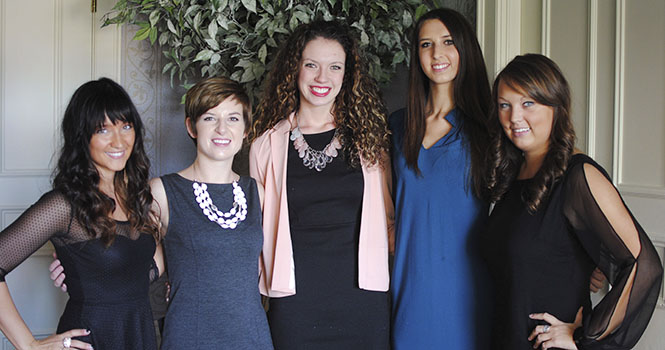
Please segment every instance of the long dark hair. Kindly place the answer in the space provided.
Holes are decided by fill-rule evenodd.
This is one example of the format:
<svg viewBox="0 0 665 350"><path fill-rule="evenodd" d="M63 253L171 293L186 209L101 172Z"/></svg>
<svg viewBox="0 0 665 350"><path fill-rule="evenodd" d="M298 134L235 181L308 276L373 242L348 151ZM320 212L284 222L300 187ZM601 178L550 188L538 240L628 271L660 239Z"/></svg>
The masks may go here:
<svg viewBox="0 0 665 350"><path fill-rule="evenodd" d="M549 140L549 147L541 166L533 178L525 188L522 197L530 212L535 212L548 194L550 189L563 175L574 150L575 134L570 114L571 94L569 86L563 74L555 62L540 54L528 54L521 56L517 56L499 73L493 85L490 127L492 151L489 155L489 169L487 185L490 201L500 200L518 174L524 160L522 153L506 136L500 124L498 114L498 87L501 82L515 90L522 92L539 103L553 108L553 122Z"/></svg>
<svg viewBox="0 0 665 350"><path fill-rule="evenodd" d="M455 46L459 54L459 61L458 72L454 80L453 96L456 109L461 116L461 129L469 148L471 161L470 171L472 189L479 197L484 189L485 161L485 155L488 144L487 120L490 106L490 88L485 64L480 46L471 25L461 14L454 10L442 8L433 10L420 17L413 31L409 79L408 101L405 125L405 132L402 147L407 165L417 173L421 173L417 165L420 148L425 134L426 103L430 92L430 83L429 79L422 70L419 55L419 33L424 22L430 20L437 20L442 22L450 32Z"/></svg>
<svg viewBox="0 0 665 350"><path fill-rule="evenodd" d="M340 22L318 20L298 26L277 55L264 89L264 93L254 115L255 118L250 135L250 142L253 141L299 108L300 95L297 82L303 50L308 43L317 38L322 38L337 41L343 48L346 55L345 72L341 89L335 100L333 110L335 123L342 141L344 154L349 155L349 164L357 166L361 157L369 164L375 164L381 161L384 154L388 153L389 145L386 112L374 79L368 74L367 67L360 53L357 43L347 26Z"/></svg>
<svg viewBox="0 0 665 350"><path fill-rule="evenodd" d="M56 168L53 183L54 189L61 192L71 203L74 216L86 230L91 237L99 237L107 246L111 245L115 237L115 221L110 217L117 203L111 198L101 192L99 188L100 176L91 158L89 144L93 134L104 124L106 117L113 123L119 121L131 124L135 132L135 142L130 156L124 169L115 173L114 184L117 199L121 201L133 229L150 234L159 240L159 231L154 217L151 212L152 197L148 183L149 175L149 160L144 150L143 139L143 126L140 116L126 91L118 84L106 77L83 84L75 91L66 109L61 126L64 142Z"/></svg>

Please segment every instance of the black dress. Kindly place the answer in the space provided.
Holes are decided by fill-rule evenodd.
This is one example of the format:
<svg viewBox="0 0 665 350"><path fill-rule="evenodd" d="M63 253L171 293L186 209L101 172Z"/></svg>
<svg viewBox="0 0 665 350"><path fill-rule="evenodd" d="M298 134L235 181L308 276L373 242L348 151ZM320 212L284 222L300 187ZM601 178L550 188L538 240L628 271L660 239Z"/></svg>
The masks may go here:
<svg viewBox="0 0 665 350"><path fill-rule="evenodd" d="M91 335L76 338L93 345L94 349L156 349L156 339L149 301L149 278L156 243L152 236L133 231L128 222L116 222L116 236L111 246L107 247L97 238L91 239L81 225L73 218L70 204L61 193L52 191L47 193L0 234L0 281L4 281L4 276L49 240L53 243L66 275L69 298L58 325L57 332L61 333L74 328L89 329Z"/></svg>
<svg viewBox="0 0 665 350"><path fill-rule="evenodd" d="M361 168L350 168L341 154L337 157L320 172L306 167L290 141L287 166L287 193L291 234L295 267L296 295L270 299L268 318L275 348L279 350L302 349L345 349L389 349L389 304L387 293L363 290L358 287L357 271L359 230L363 188L363 177ZM306 140L313 149L321 150L329 143L335 130L317 134L305 135Z"/></svg>
<svg viewBox="0 0 665 350"><path fill-rule="evenodd" d="M581 349L631 349L646 328L657 301L662 277L662 267L655 249L640 225L633 219L641 244L640 255L635 259L609 223L591 193L583 169L585 163L591 164L609 178L605 171L589 157L579 154L573 156L562 179L553 186L548 197L535 214L529 214L522 199L522 190L530 180L515 180L501 201L497 202L490 216L487 230L483 239L482 249L493 277L495 297L492 349L531 349L532 345L527 338L538 322L529 318L528 314L547 312L564 322L572 323L580 306L584 307L584 319L577 347ZM599 341L595 339L605 331L627 279L636 263L637 266L627 311L622 324L611 334ZM597 265L606 275L613 288L592 311L589 288L590 275Z"/></svg>

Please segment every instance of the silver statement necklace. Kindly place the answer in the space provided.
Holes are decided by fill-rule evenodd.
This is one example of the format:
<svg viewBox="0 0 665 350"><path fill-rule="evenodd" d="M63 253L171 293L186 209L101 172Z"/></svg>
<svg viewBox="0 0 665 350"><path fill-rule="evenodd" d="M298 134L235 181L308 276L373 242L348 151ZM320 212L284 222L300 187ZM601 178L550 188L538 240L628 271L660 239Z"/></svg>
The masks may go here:
<svg viewBox="0 0 665 350"><path fill-rule="evenodd" d="M332 139L328 145L321 151L312 149L308 144L299 128L297 121L297 114L296 116L296 126L292 131L291 129L290 140L294 142L294 147L298 152L299 157L303 160L303 165L310 169L314 168L319 172L323 170L338 154L337 150L342 148L342 145L338 137L338 129L336 129Z"/></svg>
<svg viewBox="0 0 665 350"><path fill-rule="evenodd" d="M192 187L197 203L209 220L216 223L221 227L225 229L235 229L238 223L245 220L247 212L247 201L243 191L236 181L232 182L234 198L232 208L226 213L219 210L215 204L213 203L207 190L207 184L194 180Z"/></svg>

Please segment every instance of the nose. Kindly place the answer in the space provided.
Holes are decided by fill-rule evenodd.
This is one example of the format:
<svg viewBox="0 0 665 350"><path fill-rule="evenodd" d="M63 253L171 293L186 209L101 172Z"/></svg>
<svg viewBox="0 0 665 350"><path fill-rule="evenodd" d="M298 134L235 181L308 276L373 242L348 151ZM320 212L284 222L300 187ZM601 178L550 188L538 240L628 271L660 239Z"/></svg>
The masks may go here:
<svg viewBox="0 0 665 350"><path fill-rule="evenodd" d="M122 148L123 146L123 137L119 131L113 131L111 134L111 146L117 148Z"/></svg>
<svg viewBox="0 0 665 350"><path fill-rule="evenodd" d="M441 45L433 44L434 48L432 51L433 57L435 58L439 58L443 56L444 49L445 49L443 45Z"/></svg>
<svg viewBox="0 0 665 350"><path fill-rule="evenodd" d="M326 71L325 69L319 68L319 69L315 78L315 81L320 82L324 82L327 80L327 76Z"/></svg>
<svg viewBox="0 0 665 350"><path fill-rule="evenodd" d="M223 134L225 132L227 125L226 126L226 121L224 118L220 118L217 124L215 129L219 134Z"/></svg>
<svg viewBox="0 0 665 350"><path fill-rule="evenodd" d="M511 123L515 124L523 120L521 111L517 108L511 108L510 113L510 119Z"/></svg>

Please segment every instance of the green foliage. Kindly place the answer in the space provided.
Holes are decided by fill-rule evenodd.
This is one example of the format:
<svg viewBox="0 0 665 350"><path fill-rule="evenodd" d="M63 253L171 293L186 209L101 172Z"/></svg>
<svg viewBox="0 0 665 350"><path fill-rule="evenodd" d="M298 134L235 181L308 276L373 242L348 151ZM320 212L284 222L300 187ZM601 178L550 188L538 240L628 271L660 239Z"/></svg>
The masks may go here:
<svg viewBox="0 0 665 350"><path fill-rule="evenodd" d="M204 77L224 75L241 82L252 95L258 92L271 62L279 48L296 26L317 19L343 19L352 27L369 64L370 74L381 84L388 83L398 64L408 64L409 52L409 29L413 25L416 11L421 13L426 10L420 0L186 0L118 0L112 12L106 15L104 25L127 23L139 25L134 40L150 40L151 44L159 44L167 61L161 72L170 76L172 85L176 76L183 86L189 86L192 80Z"/></svg>

